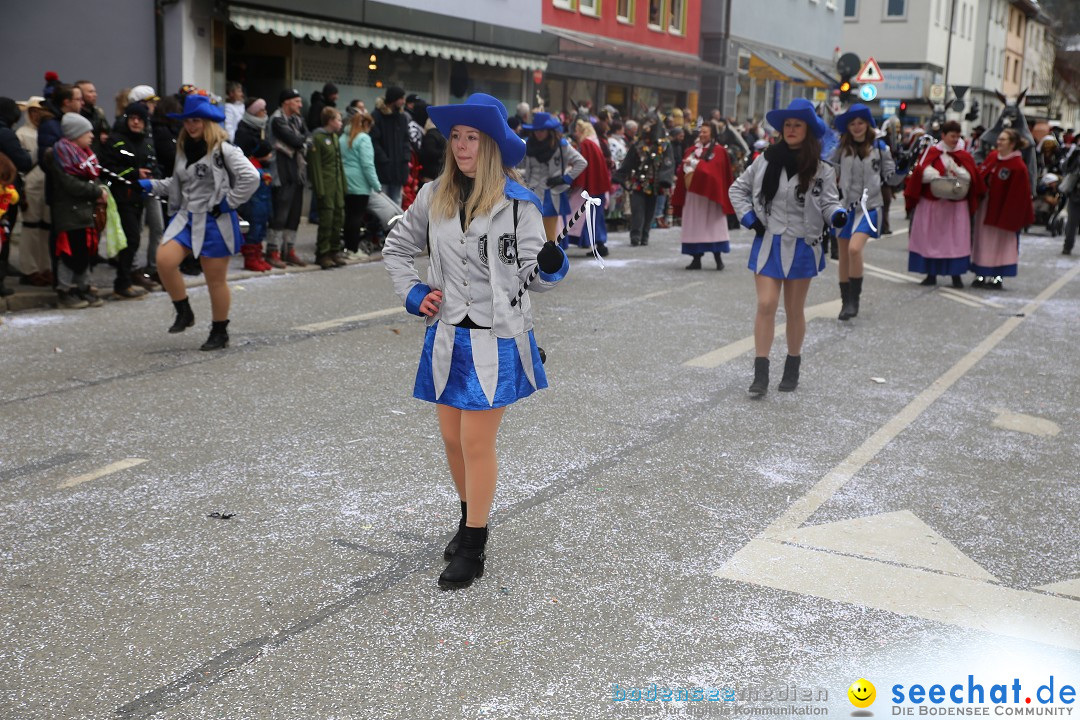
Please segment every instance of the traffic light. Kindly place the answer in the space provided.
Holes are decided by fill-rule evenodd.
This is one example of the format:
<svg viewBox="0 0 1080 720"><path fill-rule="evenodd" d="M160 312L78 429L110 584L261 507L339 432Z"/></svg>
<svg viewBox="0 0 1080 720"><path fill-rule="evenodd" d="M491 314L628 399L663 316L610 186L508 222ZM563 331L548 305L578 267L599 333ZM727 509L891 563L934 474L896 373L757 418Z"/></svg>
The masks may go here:
<svg viewBox="0 0 1080 720"><path fill-rule="evenodd" d="M897 115L901 118L906 117L908 106L907 100L902 100L898 107Z"/></svg>
<svg viewBox="0 0 1080 720"><path fill-rule="evenodd" d="M977 99L973 99L969 112L965 115L965 119L969 121L978 121L980 112L979 106L979 102Z"/></svg>
<svg viewBox="0 0 1080 720"><path fill-rule="evenodd" d="M851 100L852 85L848 76L842 76L840 86L839 84L840 97L841 103L846 103Z"/></svg>

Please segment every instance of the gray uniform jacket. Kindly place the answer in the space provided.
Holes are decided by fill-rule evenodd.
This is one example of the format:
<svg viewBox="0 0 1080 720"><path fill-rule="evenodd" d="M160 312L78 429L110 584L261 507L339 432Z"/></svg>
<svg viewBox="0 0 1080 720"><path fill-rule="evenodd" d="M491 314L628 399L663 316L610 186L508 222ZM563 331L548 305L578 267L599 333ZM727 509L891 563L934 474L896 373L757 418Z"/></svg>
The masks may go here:
<svg viewBox="0 0 1080 720"><path fill-rule="evenodd" d="M570 190L570 182L581 174L587 167L588 163L581 154L562 138L559 148L546 163L539 162L536 158L526 155L518 167L523 177L522 184L543 200L546 190L550 189L552 201L557 212L560 208L560 196ZM546 185L548 179L556 176L562 177L570 181L550 188Z"/></svg>
<svg viewBox="0 0 1080 720"><path fill-rule="evenodd" d="M168 198L168 213L174 216L165 232L163 242L176 237L188 223L190 214L192 250L196 257L200 255L205 235L205 226L208 221L216 222L218 230L235 253L244 240L234 230L233 216L236 212L220 213L216 219L212 213L225 199L230 208L237 208L253 196L261 181L260 175L240 149L230 143L225 142L189 167L182 146L178 144L176 160L173 176L162 180L152 180L152 194Z"/></svg>
<svg viewBox="0 0 1080 720"><path fill-rule="evenodd" d="M766 202L762 192L762 185L768 162L763 154L756 159L749 168L740 175L730 188L729 195L737 216L745 227L750 227L757 218L767 227L767 237L781 236L781 264L785 274L789 273L794 257L797 238L813 245L819 264L823 247L817 241L822 232L822 223L830 223L835 213L844 210L840 203L834 172L829 164L822 161L807 194L800 193L798 174L789 177L782 170L777 193L771 202ZM752 269L757 273L768 263L773 243L767 240L762 242L758 257L758 266Z"/></svg>
<svg viewBox="0 0 1080 720"><path fill-rule="evenodd" d="M864 159L852 153L841 155L841 147L837 148L830 159L831 163L836 166L839 186L843 203L852 211L861 212L859 205L864 188L868 191L866 206L869 211L883 206L881 184L896 185L904 176L896 173L896 165L886 144L878 139Z"/></svg>
<svg viewBox="0 0 1080 720"><path fill-rule="evenodd" d="M436 313L425 321L429 327L438 323L432 353L432 373L438 397L447 384L456 333L454 325L468 316L478 324L490 323L490 329L471 329L470 334L473 363L483 389L491 402L498 382L499 338L514 339L529 382L536 388L529 334L534 325L528 291L515 305L511 305L537 265L536 258L546 239L541 214L532 201L518 200L516 237L513 200L504 197L489 216L475 218L463 233L459 217L435 218L428 212L438 180L423 185L413 204L387 235L382 254L395 291L412 314L419 314L419 304L431 289L443 290L443 301ZM529 286L529 291L545 292L555 286L569 270L566 259L556 275L539 274ZM427 250L430 258L427 284L422 283L415 267L415 258ZM486 287L473 291L469 283L486 283Z"/></svg>

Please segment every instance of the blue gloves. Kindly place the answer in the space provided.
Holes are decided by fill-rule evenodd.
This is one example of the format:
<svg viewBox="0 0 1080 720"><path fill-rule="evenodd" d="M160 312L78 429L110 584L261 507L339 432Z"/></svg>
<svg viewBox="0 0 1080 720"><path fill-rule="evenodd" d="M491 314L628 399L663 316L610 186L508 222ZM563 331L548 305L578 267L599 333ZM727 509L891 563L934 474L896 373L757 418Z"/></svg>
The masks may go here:
<svg viewBox="0 0 1080 720"><path fill-rule="evenodd" d="M152 181L148 179L139 179L138 183L142 190L145 195L152 195Z"/></svg>

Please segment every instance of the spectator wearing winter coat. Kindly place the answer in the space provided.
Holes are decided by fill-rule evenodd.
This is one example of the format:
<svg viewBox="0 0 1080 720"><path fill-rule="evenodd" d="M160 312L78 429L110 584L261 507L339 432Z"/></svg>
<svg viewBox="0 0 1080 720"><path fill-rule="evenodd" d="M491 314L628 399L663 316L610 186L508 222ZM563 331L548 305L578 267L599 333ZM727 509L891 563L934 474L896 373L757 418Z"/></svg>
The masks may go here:
<svg viewBox="0 0 1080 720"><path fill-rule="evenodd" d="M61 119L65 113L80 114L83 105L81 89L73 86L60 84L56 86L44 106L45 114L39 127L38 138L38 151L39 162L43 162L45 150L50 148L59 140L64 137L61 126Z"/></svg>
<svg viewBox="0 0 1080 720"><path fill-rule="evenodd" d="M273 267L284 268L286 264L302 267L307 265L295 253L296 234L300 221L304 186L307 174L306 149L310 140L307 126L302 115L302 97L296 89L285 89L279 96L279 106L270 119L267 139L274 151L274 158L271 164L271 172L273 179L273 213L267 245L267 260Z"/></svg>
<svg viewBox="0 0 1080 720"><path fill-rule="evenodd" d="M123 114L124 127L113 131L105 142L100 159L103 166L127 182L114 182L112 191L128 246L118 254L114 293L120 300L142 297L149 289L157 289L157 285L143 272L133 273L133 266L140 244L144 207L144 196L137 180L160 177L152 139L148 136L149 114L143 103L130 103Z"/></svg>
<svg viewBox="0 0 1080 720"><path fill-rule="evenodd" d="M267 141L259 139L250 150L243 151L260 175L260 184L252 197L238 209L239 216L248 222L249 228L241 248L244 259L244 269L259 272L272 271L272 267L263 256L263 246L272 212L272 178L268 169L272 156L272 149Z"/></svg>
<svg viewBox="0 0 1080 720"><path fill-rule="evenodd" d="M23 174L23 189L21 194L24 205L22 213L22 231L18 264L22 277L20 283L38 286L52 286L53 278L48 247L49 225L49 209L45 201L45 175L38 162L37 136L42 114L43 96L32 96L24 103L17 104L25 109L26 121L16 130L16 134L32 165L32 170Z"/></svg>
<svg viewBox="0 0 1080 720"><path fill-rule="evenodd" d="M373 128L371 134L375 155L375 164L382 186L382 190L396 205L402 202L402 190L409 177L409 162L411 151L408 125L409 121L403 110L405 103L405 92L401 87L391 86L380 104L377 100Z"/></svg>
<svg viewBox="0 0 1080 720"><path fill-rule="evenodd" d="M95 86L90 80L79 80L74 84L81 92L84 103L79 113L90 122L94 129L95 137L93 148L98 153L110 134L109 125L104 112L97 104L98 94Z"/></svg>
<svg viewBox="0 0 1080 720"><path fill-rule="evenodd" d="M316 245L316 263L324 270L346 265L341 238L344 222L345 178L338 136L342 128L341 114L334 107L324 107L321 126L312 134L312 143L308 153L308 164L315 199L318 205L319 224Z"/></svg>
<svg viewBox="0 0 1080 720"><path fill-rule="evenodd" d="M322 112L325 107L337 108L336 103L339 93L338 89L333 83L327 82L323 87L322 92L316 91L312 93L309 107L306 119L308 128L313 130L322 126Z"/></svg>
<svg viewBox="0 0 1080 720"><path fill-rule="evenodd" d="M52 224L57 262L56 280L59 306L66 309L79 309L104 304L89 287L89 260L97 255L99 238L94 219L96 204L105 203L109 189L100 179L100 167L91 149L94 133L92 124L75 111L64 115L61 122L63 136L45 151L42 163L48 175L52 199Z"/></svg>
<svg viewBox="0 0 1080 720"><path fill-rule="evenodd" d="M265 100L261 98L252 98L248 102L243 115L236 129L234 142L249 158L253 156L256 145L261 141L266 139L267 126L269 118Z"/></svg>
<svg viewBox="0 0 1080 720"><path fill-rule="evenodd" d="M235 142L235 133L245 111L244 92L242 83L231 81L226 84L226 101L224 105L225 117L226 117L224 126L230 142Z"/></svg>
<svg viewBox="0 0 1080 720"><path fill-rule="evenodd" d="M421 167L421 182L429 182L439 177L442 171L446 151L447 141L429 117L426 124L419 155Z"/></svg>
<svg viewBox="0 0 1080 720"><path fill-rule="evenodd" d="M339 141L346 183L344 239L345 248L350 253L372 254L376 249L370 240L365 240L361 249L361 234L370 197L381 192L381 185L375 168L373 147L370 133L373 123L371 115L365 112L352 113L348 133L342 134Z"/></svg>

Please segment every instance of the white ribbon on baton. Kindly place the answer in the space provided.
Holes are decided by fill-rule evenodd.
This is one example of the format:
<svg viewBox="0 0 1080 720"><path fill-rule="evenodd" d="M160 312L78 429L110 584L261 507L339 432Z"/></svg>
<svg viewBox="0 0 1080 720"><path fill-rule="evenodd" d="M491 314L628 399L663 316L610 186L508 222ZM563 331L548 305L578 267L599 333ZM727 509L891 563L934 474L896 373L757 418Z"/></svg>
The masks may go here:
<svg viewBox="0 0 1080 720"><path fill-rule="evenodd" d="M585 202L585 219L586 229L591 245L591 249L594 256L599 262L602 270L605 267L604 262L597 250L597 241L595 233L595 213L602 203L601 199L591 197L587 191L583 190L581 196Z"/></svg>
<svg viewBox="0 0 1080 720"><path fill-rule="evenodd" d="M867 188L864 188L862 196L860 200L860 204L863 215L870 228L875 234L879 231L871 219L866 204L869 192Z"/></svg>

